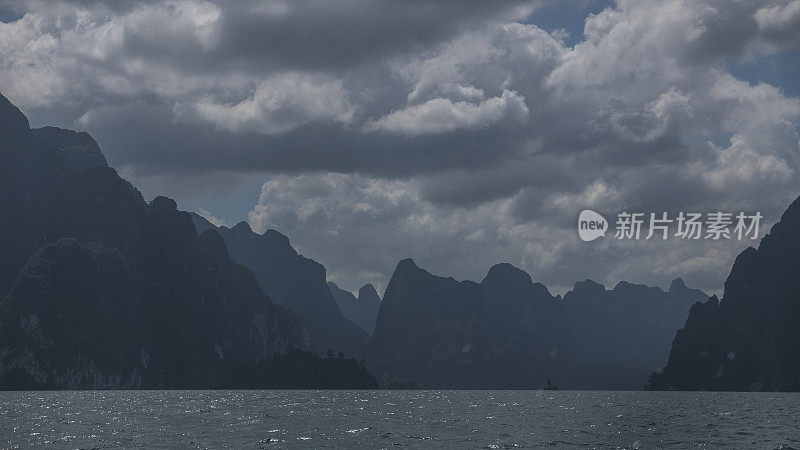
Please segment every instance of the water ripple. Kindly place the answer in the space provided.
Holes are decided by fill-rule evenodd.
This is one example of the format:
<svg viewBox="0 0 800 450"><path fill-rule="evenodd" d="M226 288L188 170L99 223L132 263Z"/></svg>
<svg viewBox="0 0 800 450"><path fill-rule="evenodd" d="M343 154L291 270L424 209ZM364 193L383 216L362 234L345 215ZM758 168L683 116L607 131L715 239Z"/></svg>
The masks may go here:
<svg viewBox="0 0 800 450"><path fill-rule="evenodd" d="M448 448L588 447L597 448L799 448L800 395L775 393L754 394L720 393L559 391L546 393L526 391L71 391L67 392L0 392L0 447L147 447L237 448L297 445L311 447L387 448L393 446Z"/></svg>

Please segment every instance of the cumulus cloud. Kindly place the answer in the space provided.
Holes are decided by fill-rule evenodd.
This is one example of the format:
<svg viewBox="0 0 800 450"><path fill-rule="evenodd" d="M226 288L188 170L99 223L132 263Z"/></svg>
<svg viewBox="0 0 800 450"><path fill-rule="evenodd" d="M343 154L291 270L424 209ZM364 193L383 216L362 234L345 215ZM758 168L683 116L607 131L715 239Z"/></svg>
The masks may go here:
<svg viewBox="0 0 800 450"><path fill-rule="evenodd" d="M387 181L361 175L328 173L311 173L295 176L284 175L272 177L263 185L260 200L247 218L254 230L262 232L268 228L274 228L287 234L299 251L324 263L331 279L350 289L357 289L365 279L373 281L383 288L399 259L413 256L419 263L436 271L460 275L473 274L474 255L482 253L500 259L515 253L515 263L522 264L524 255L514 249L521 235L531 225L517 224L508 216L509 201L497 201L469 210L436 206L421 198L417 181L412 179Z"/></svg>
<svg viewBox="0 0 800 450"><path fill-rule="evenodd" d="M620 0L585 17L583 38L568 46L561 30L548 31L526 20L533 9L548 2L464 2L371 0L236 2L193 0L120 2L31 0L16 4L22 17L0 26L0 89L37 122L90 130L114 164L148 192L161 187L180 198L213 198L209 185L221 200L244 179L269 178L249 218L258 230L270 226L289 234L298 247L326 264L331 275L353 290L363 281L383 281L398 259L410 255L437 272L479 279L491 263L507 260L534 272L534 278L560 287L589 276L611 284L621 279L663 284L676 275L708 291L718 290L742 242L599 242L589 247L575 238L574 220L585 206L609 214L621 211L761 211L770 224L798 193L800 102L777 86L737 78L729 67L761 57L783 58L783 51L797 49L800 1Z"/></svg>
<svg viewBox="0 0 800 450"><path fill-rule="evenodd" d="M792 0L792 1L774 4L760 8L755 12L755 18L760 32L769 39L776 41L781 44L796 44L800 39L800 0Z"/></svg>
<svg viewBox="0 0 800 450"><path fill-rule="evenodd" d="M286 233L298 251L323 263L328 270L328 278L352 291L368 280L383 290L398 260L412 256L419 265L435 273L480 281L494 262L505 261L526 268L535 280L546 282L554 292L563 293L576 281L591 278L612 285L621 280L645 281L665 286L676 277L688 277L695 282L714 277L727 270L736 254L752 243L748 241L693 241L691 251L687 251L687 243L680 240L625 241L613 239L613 231L605 239L589 244L579 241L576 236L577 207L590 204L613 221L621 192L599 181L572 195L560 195L547 199L544 211L534 220L516 218L513 209L524 193L520 192L508 199L493 200L469 209L435 205L422 198L419 180L383 180L354 174L309 173L295 176L283 175L272 177L263 185L259 201L248 216L249 224L259 233L271 227ZM708 291L719 292L719 285Z"/></svg>
<svg viewBox="0 0 800 450"><path fill-rule="evenodd" d="M292 130L307 123L318 120L330 120L345 123L352 121L354 110L348 99L348 95L339 80L299 73L286 73L260 82L251 97L236 104L219 104L209 99L200 100L195 105L195 111L203 119L214 124L222 129L235 132L243 130L269 134L277 134Z"/></svg>
<svg viewBox="0 0 800 450"><path fill-rule="evenodd" d="M368 125L366 130L373 131L383 131L413 135L448 132L459 129L488 127L502 120L508 120L524 123L528 116L529 110L521 96L514 91L504 90L501 96L484 100L478 103L472 103L464 101L454 102L450 99L440 98L432 99L418 105L413 105L401 110L393 112Z"/></svg>

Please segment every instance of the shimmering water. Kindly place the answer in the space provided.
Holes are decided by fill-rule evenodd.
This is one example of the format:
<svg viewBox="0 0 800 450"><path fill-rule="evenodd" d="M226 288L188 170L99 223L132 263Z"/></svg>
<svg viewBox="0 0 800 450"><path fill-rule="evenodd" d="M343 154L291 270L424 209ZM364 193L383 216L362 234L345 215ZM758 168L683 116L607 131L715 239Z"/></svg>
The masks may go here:
<svg viewBox="0 0 800 450"><path fill-rule="evenodd" d="M395 446L454 448L491 448L543 446L566 447L682 448L687 447L800 448L800 394L765 393L713 393L533 391L72 391L68 392L0 392L0 447L28 447L34 445L77 448L106 447L261 447L276 446L377 448Z"/></svg>

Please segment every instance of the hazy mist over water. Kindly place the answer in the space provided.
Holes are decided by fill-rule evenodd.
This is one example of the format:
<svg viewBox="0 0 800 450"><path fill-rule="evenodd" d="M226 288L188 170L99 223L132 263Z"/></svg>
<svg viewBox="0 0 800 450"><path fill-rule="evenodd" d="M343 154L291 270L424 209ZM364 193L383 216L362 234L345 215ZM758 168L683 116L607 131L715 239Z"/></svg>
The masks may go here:
<svg viewBox="0 0 800 450"><path fill-rule="evenodd" d="M787 393L635 392L557 391L286 391L110 391L0 392L0 445L12 447L46 446L80 448L119 447L260 447L275 446L375 448L394 446L457 448L566 447L659 448L709 447L714 448L800 448L800 395Z"/></svg>

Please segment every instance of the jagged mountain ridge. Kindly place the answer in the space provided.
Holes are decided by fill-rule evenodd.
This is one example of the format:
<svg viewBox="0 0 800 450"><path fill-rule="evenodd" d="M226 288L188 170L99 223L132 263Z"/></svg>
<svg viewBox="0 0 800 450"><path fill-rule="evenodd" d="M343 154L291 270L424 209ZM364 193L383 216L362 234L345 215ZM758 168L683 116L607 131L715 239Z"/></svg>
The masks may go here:
<svg viewBox="0 0 800 450"><path fill-rule="evenodd" d="M549 377L563 387L587 389L595 388L640 389L649 372L664 364L672 333L685 318L688 305L706 294L686 288L681 280L674 280L670 291L622 282L613 291L589 280L579 283L564 298L553 296L542 283L534 283L527 273L509 264L494 265L481 283L434 276L408 259L399 262L384 295L373 337L365 353L369 368L388 385L442 388L542 388ZM609 339L596 339L605 335L621 340L620 345Z"/></svg>
<svg viewBox="0 0 800 450"><path fill-rule="evenodd" d="M361 287L358 292L358 296L353 295L351 292L343 290L333 282L328 282L328 286L342 313L345 317L355 323L370 335L373 333L381 300L372 284L367 284Z"/></svg>
<svg viewBox="0 0 800 450"><path fill-rule="evenodd" d="M188 382L197 387L213 382L221 368L212 358L266 361L271 353L309 344L319 353L338 346L352 356L363 343L363 334L352 324L342 326L322 266L297 254L286 237L272 230L258 236L244 222L228 230L242 235L242 247L251 246L254 235L269 242L287 260L297 260L307 272L303 277L280 271L282 264L262 272L256 282L279 301L303 311L303 321L314 324L310 338L291 313L267 302L253 290L252 273L230 262L227 243L213 229L189 238L187 217L171 200L159 197L147 205L137 190L110 168L90 135L49 127L31 130L25 117L3 97L0 101L0 189L0 206L14 217L0 220L2 235L15 237L1 241L0 292L7 293L0 308L0 375L13 373L25 382L39 381L48 386L173 386ZM412 303L421 321L408 314L387 341L411 337L424 352L399 350L400 357L381 366L382 370L395 364L415 382L421 379L412 364L403 369L404 361L420 361L431 384L461 387L484 386L498 366L510 374L500 382L510 386L540 386L539 373L565 377L582 372L581 366L602 352L586 348L618 348L622 355L613 361L625 361L629 353L651 351L648 346L631 348L614 343L626 339L636 342L637 335L599 334L617 337L603 344L602 339L575 337L574 329L604 328L615 332L623 328L610 322L608 317L624 316L603 311L604 298L632 292L631 298L655 298L649 311L672 311L674 305L661 299L663 291L622 283L609 292L599 284L578 311L601 307L588 315L587 326L577 326L568 306L577 301L578 286L564 300L552 296L545 287L511 265L497 265L480 284L417 274L406 277L419 281L421 287L399 286L392 296L401 298L410 290L418 298L428 298L433 314L422 304ZM110 363L57 359L75 350L49 346L69 342L69 336L54 338L58 324L29 309L40 300L39 308L52 309L71 303L46 303L56 299L41 292L64 292L64 300L77 299L89 293L96 296L91 302L112 305L120 311L107 311L130 318L136 329L148 330L142 338L131 332L140 349L108 344L92 351L105 357L114 349L125 349L124 369L109 373ZM215 329L215 321L233 299L247 298L241 311L222 329ZM154 317L180 317L182 309L194 307L197 298L206 311L182 318L176 326L165 326ZM261 315L274 317L272 328L256 324L254 333L231 333L230 328L252 331L254 324L235 320ZM625 319L641 331L669 329L666 324L639 320L635 317ZM668 294L703 297L676 280ZM167 375L146 374L149 367L175 362ZM161 342L171 342L169 350L158 356L147 350ZM466 368L473 371L441 384L446 374ZM84 273L69 273L70 260L90 268ZM633 302L621 310L628 314L641 305ZM311 289L293 298L299 285ZM648 358L632 359L648 367ZM182 355L173 362L169 352ZM186 296L185 303L169 303ZM190 349L204 348L201 356ZM142 299L152 302L142 309Z"/></svg>
<svg viewBox="0 0 800 450"><path fill-rule="evenodd" d="M577 344L575 358L595 373L592 388L613 389L641 388L642 380L646 380L650 372L666 364L667 356L675 331L684 322L691 304L709 298L701 291L687 288L681 279L675 279L668 290L621 281L611 290L590 280L576 283L573 289L564 296L565 313L570 319L574 339Z"/></svg>
<svg viewBox="0 0 800 450"><path fill-rule="evenodd" d="M359 358L369 338L368 333L343 315L326 282L326 272L324 266L313 260L298 254L291 245L288 238L275 230L269 229L259 235L244 221L231 228L215 226L199 215L192 213L192 219L198 232L214 229L222 236L233 259L252 270L265 293L277 303L291 308L307 323L310 331L311 348L320 354L325 354L328 349L344 352L346 356Z"/></svg>

